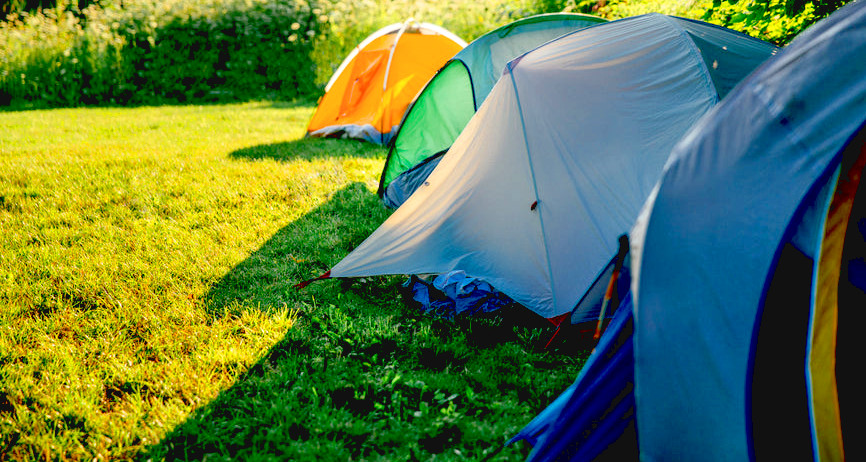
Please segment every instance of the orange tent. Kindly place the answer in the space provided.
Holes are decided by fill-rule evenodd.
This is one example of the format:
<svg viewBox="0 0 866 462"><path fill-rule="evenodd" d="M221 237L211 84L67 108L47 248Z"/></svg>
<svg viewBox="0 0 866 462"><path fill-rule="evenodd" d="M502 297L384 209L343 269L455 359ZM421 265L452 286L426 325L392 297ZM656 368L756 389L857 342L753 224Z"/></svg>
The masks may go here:
<svg viewBox="0 0 866 462"><path fill-rule="evenodd" d="M383 28L369 36L347 56L330 80L307 129L307 136L357 138L385 145L396 132L409 105L428 81L443 65L467 44L450 32L436 25L417 22L411 19L403 23L396 23Z"/></svg>

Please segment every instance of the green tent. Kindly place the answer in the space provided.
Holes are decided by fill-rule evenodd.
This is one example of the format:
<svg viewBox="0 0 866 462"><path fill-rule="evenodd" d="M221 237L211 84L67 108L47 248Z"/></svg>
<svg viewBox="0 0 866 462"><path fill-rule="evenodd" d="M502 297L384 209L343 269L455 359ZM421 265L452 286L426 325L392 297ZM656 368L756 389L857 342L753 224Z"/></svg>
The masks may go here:
<svg viewBox="0 0 866 462"><path fill-rule="evenodd" d="M507 62L549 41L571 32L604 22L603 18L573 13L553 13L532 16L508 24L485 34L472 42L441 68L420 93L405 116L398 133L392 142L380 182L379 193L388 205L396 208L412 192L403 188L391 195L386 189L397 177L428 159L448 149L484 100L500 76Z"/></svg>

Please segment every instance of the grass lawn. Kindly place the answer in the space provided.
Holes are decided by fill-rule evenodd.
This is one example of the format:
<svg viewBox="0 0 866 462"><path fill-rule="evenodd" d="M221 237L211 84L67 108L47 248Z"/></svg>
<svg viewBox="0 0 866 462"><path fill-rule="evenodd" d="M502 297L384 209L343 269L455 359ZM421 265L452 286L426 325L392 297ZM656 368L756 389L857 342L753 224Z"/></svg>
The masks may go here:
<svg viewBox="0 0 866 462"><path fill-rule="evenodd" d="M430 318L408 304L400 291L404 276L320 281L298 292L292 285L326 271L373 231L388 215L375 193L386 149L358 141L302 139L313 106L266 102L233 105L78 109L0 112L0 460L185 459L234 460L481 460L492 454L572 382L588 353L586 345L561 333L549 348L544 347L554 331L543 322L515 308L486 318L450 321ZM494 455L490 460L523 460L531 449L521 442Z"/></svg>

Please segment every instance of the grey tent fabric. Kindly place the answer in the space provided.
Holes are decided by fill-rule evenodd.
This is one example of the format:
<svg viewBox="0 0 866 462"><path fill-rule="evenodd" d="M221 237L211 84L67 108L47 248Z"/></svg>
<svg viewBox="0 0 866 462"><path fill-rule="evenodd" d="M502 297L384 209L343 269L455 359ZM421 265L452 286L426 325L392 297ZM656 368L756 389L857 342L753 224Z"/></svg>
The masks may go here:
<svg viewBox="0 0 866 462"><path fill-rule="evenodd" d="M380 181L379 192L389 207L396 208L416 189L415 179L425 179L427 175L417 171L411 173L409 179L400 179L398 185L391 187L392 183L408 170L437 153L448 149L486 98L501 75L504 67L510 60L562 35L607 21L599 17L574 13L551 13L531 16L508 23L477 38L458 53L432 78L418 95L407 112L397 135L392 141Z"/></svg>
<svg viewBox="0 0 866 462"><path fill-rule="evenodd" d="M739 33L700 22L656 14L650 14L607 23L568 34L511 61L484 103L423 185L363 243L331 269L331 277L439 273L457 270L481 279L542 316L553 317L569 312L616 252L618 236L629 230L658 177L673 146L696 120L719 101L718 97L773 53L774 46Z"/></svg>

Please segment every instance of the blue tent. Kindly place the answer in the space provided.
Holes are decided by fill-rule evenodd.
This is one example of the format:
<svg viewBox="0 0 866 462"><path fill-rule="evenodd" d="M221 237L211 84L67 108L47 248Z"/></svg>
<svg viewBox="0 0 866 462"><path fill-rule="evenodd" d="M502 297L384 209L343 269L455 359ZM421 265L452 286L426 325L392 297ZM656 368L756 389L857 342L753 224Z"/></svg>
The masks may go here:
<svg viewBox="0 0 866 462"><path fill-rule="evenodd" d="M531 460L548 460L567 456L581 441L568 435L592 433L595 425L630 414L595 415L597 420L571 427L572 414L584 412L572 402L592 399L596 407L615 398L633 376L634 426L641 460L854 460L864 459L864 445L854 427L864 406L855 376L863 347L858 338L866 312L866 187L858 187L866 160L866 3L852 3L811 28L757 70L693 127L673 151L662 176L631 232L633 319L633 368L626 360L608 370L582 372L573 389L597 381L614 380L605 397L570 395L557 401L557 408L542 414L516 437L536 443ZM611 362L603 348L589 362ZM622 328L613 328L605 336L622 334ZM600 441L612 441L610 434L599 433Z"/></svg>
<svg viewBox="0 0 866 462"><path fill-rule="evenodd" d="M629 293L620 305L592 354L585 364L575 382L516 436L507 443L526 439L534 448L530 458L534 460L594 460L599 454L607 453L611 460L632 460L637 458L637 444L634 421L635 398L634 393L633 327L634 322L632 297Z"/></svg>

